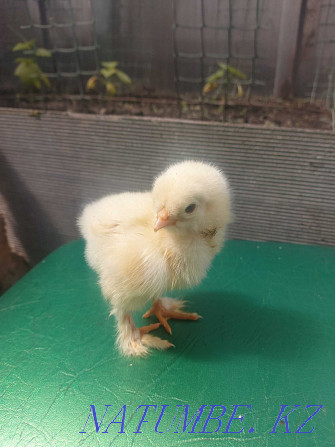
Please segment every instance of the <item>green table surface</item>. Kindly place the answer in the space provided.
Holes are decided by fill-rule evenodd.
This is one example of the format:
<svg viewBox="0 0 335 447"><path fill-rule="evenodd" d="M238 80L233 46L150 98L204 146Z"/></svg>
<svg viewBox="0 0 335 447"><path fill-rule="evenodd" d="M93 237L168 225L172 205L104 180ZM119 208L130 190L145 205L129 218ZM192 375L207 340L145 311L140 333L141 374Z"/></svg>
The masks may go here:
<svg viewBox="0 0 335 447"><path fill-rule="evenodd" d="M172 341L176 347L164 352L154 351L149 358L123 358L114 347L115 325L113 318L108 318L108 307L101 295L95 274L84 262L82 241L75 241L56 250L0 298L1 405L0 447L25 446L169 446L205 445L222 446L335 446L335 252L333 248L239 241L229 241L215 261L207 277L198 288L180 293L189 303L189 308L201 314L204 318L196 322L171 321L172 337L159 328L156 334ZM285 419L277 420L284 405L283 417L296 406L301 405ZM316 415L299 430L304 421L317 410ZM139 313L135 319L138 324L144 324Z"/></svg>

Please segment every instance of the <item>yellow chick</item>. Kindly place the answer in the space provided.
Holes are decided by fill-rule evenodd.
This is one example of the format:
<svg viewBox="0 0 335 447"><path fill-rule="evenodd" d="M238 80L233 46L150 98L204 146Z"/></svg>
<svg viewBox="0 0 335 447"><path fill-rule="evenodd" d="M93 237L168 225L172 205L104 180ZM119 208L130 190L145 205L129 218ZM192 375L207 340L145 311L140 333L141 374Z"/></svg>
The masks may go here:
<svg viewBox="0 0 335 447"><path fill-rule="evenodd" d="M230 192L227 180L222 172L212 165L196 161L185 161L171 166L156 179L150 192L138 193L122 193L105 197L86 206L78 222L82 234L86 241L86 257L88 264L99 274L99 281L103 295L111 303L112 313L116 318L118 334L117 341L120 350L124 355L145 356L149 348L166 349L174 345L148 333L157 328L162 324L171 335L171 329L167 321L169 318L190 320L198 320L199 314L182 311L184 302L176 299L162 297L167 291L192 287L200 283L205 276L212 259L220 250L224 242L225 230L230 218ZM131 313L144 307L149 303L153 306L144 315L145 319L154 313L160 322L136 329Z"/></svg>

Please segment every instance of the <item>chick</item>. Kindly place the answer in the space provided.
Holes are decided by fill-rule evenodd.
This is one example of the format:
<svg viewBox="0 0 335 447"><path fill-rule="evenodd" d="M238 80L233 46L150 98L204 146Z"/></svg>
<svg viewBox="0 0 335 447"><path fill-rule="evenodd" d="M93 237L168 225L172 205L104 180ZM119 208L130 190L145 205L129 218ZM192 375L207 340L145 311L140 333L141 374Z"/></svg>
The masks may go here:
<svg viewBox="0 0 335 447"><path fill-rule="evenodd" d="M98 273L100 286L104 297L111 303L112 313L116 318L118 335L117 342L120 350L124 355L145 356L149 348L166 349L174 345L148 333L161 325L171 334L171 329L167 321L169 318L191 320L197 320L200 315L183 311L184 301L161 296L168 291L192 287L200 283L205 276L213 258L223 245L226 227L230 219L230 192L227 180L221 171L211 165L195 161L185 161L171 166L156 179L151 191L140 193L122 193L105 197L86 206L78 222L82 234L86 241L86 258L89 265ZM144 307L150 303L153 307L142 316L146 318L154 314L160 322L139 328L135 327L131 313Z"/></svg>

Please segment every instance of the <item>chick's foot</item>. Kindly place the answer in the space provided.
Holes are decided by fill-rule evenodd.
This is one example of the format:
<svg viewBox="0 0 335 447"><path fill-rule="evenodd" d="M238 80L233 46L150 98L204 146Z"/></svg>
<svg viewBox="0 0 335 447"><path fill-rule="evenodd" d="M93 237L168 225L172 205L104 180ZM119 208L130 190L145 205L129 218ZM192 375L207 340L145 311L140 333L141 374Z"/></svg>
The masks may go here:
<svg viewBox="0 0 335 447"><path fill-rule="evenodd" d="M142 328L136 328L132 318L128 313L121 318L118 319L118 335L117 342L122 353L127 356L146 356L149 352L148 348L153 348L161 350L166 349L174 345L167 341L148 334L159 327L162 323L156 323L141 327Z"/></svg>
<svg viewBox="0 0 335 447"><path fill-rule="evenodd" d="M154 348L161 350L167 349L171 347L175 347L176 346L166 340L161 339L158 337L150 335L148 333L158 328L161 324L162 323L156 323L145 326L139 328L139 332L141 337L141 340L144 345L149 347Z"/></svg>
<svg viewBox="0 0 335 447"><path fill-rule="evenodd" d="M173 334L171 328L167 322L167 320L171 318L175 319L190 320L197 320L202 317L196 313L185 312L181 310L185 305L185 301L164 297L154 303L151 309L146 312L142 317L147 318L151 315L154 314L165 329L169 334Z"/></svg>

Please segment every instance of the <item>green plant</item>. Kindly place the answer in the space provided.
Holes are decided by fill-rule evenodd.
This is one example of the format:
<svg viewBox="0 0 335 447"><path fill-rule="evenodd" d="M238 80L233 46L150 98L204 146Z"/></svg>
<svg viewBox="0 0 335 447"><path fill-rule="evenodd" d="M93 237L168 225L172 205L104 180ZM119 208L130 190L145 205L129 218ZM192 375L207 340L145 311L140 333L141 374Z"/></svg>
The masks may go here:
<svg viewBox="0 0 335 447"><path fill-rule="evenodd" d="M115 82L117 78L124 84L131 84L131 80L129 76L125 73L117 68L119 62L114 61L110 62L101 62L102 67L100 70L98 75L93 76L89 78L86 84L86 90L92 90L96 89L98 83L103 84L107 93L112 96L116 95L117 89Z"/></svg>
<svg viewBox="0 0 335 447"><path fill-rule="evenodd" d="M218 63L219 69L212 74L206 79L206 83L203 89L203 93L207 94L212 91L216 91L217 94L222 96L225 91L231 91L236 89L236 96L240 97L243 96L243 89L242 85L240 81L246 79L246 75L239 70L229 65L220 62Z"/></svg>
<svg viewBox="0 0 335 447"><path fill-rule="evenodd" d="M30 40L28 41L20 42L15 45L12 51L17 52L22 51L24 55L14 60L17 65L13 75L18 77L25 87L31 89L35 88L40 91L43 82L48 87L50 87L50 81L43 73L38 64L37 59L39 57L51 57L51 53L44 48L38 48L36 45L35 40Z"/></svg>

